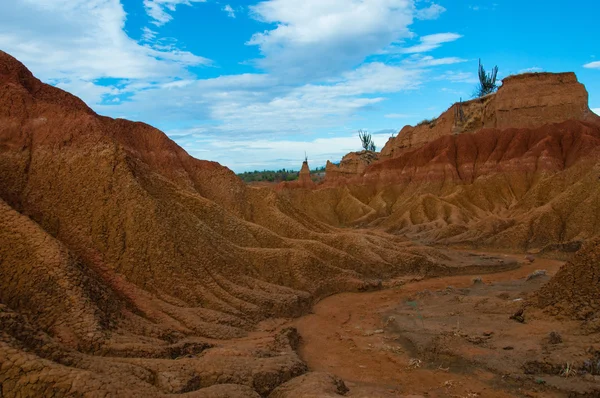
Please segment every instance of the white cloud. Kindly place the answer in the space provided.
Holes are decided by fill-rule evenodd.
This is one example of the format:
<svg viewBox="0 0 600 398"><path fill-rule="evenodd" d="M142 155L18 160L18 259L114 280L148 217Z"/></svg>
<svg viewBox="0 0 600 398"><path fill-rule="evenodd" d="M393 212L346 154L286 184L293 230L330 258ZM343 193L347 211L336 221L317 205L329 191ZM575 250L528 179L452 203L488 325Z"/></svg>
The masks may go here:
<svg viewBox="0 0 600 398"><path fill-rule="evenodd" d="M360 142L356 132L349 132L334 137L301 139L302 140L272 139L237 139L233 140L222 136L203 136L199 138L191 138L184 147L191 155L223 163L225 160L234 171L238 172L255 170L288 168L299 170L304 159L305 150L311 167L324 166L327 160L338 161L347 153L361 150ZM372 137L379 151L389 138L390 134L380 134L374 133ZM237 155L231 157L232 153Z"/></svg>
<svg viewBox="0 0 600 398"><path fill-rule="evenodd" d="M227 148L219 148L220 142L248 141L247 150L258 151L252 144L258 138L276 142L268 156L280 156L285 145L293 145L287 136L318 132L354 130L346 127L364 122L365 115L385 101L388 94L417 88L424 79L427 68L465 61L455 57L436 58L418 53L412 53L396 63L364 62L366 57L413 35L408 28L414 17L429 18L441 9L432 6L424 10L416 10L412 0L308 0L303 3L289 0L270 0L261 2L251 10L254 17L276 25L269 30L253 36L249 43L258 46L264 57L258 63L266 69L265 73L229 75L203 80L189 71L191 66L210 65L211 61L178 48L176 40L160 39L156 31L147 27L142 28L140 43L125 33L126 14L120 0L15 0L4 5L0 20L0 47L24 62L35 75L79 96L100 113L148 122L164 129L183 126L190 129L175 132L178 141L193 153L207 153L225 164L234 166L255 158L251 151L236 159ZM177 5L190 5L193 1L175 0L145 0L144 4L157 26L169 22ZM327 157L333 159L356 147L355 138L346 145L332 137L323 142L311 138L306 149L319 153L314 147L341 145ZM205 140L220 135L207 145L189 141L189 137L200 133ZM426 42L435 47L459 37L440 37ZM405 116L398 114L388 114L387 119L397 119Z"/></svg>
<svg viewBox="0 0 600 398"><path fill-rule="evenodd" d="M84 0L39 2L32 0L21 0L8 3L0 17L0 47L28 65L34 73L43 79L69 78L76 76L81 79L90 80L106 77L134 79L139 78L155 78L183 74L182 66L207 64L208 60L185 51L161 51L146 45L140 45L124 33L125 13L118 0L102 0L90 1Z"/></svg>
<svg viewBox="0 0 600 398"><path fill-rule="evenodd" d="M426 56L419 54L414 54L409 57L403 60L402 64L408 67L413 67L421 68L455 64L465 62L466 60L461 58L455 57L451 57L435 58L431 56Z"/></svg>
<svg viewBox="0 0 600 398"><path fill-rule="evenodd" d="M590 110L593 110L591 111L598 115L600 116L600 108L594 108Z"/></svg>
<svg viewBox="0 0 600 398"><path fill-rule="evenodd" d="M258 46L264 58L257 60L258 65L274 73L290 76L313 77L324 77L334 75L363 61L365 57L384 48L394 41L411 36L408 26L412 23L414 8L412 0L308 0L300 2L296 0L268 0L250 7L251 16L260 21L275 24L276 28L260 33L254 34L247 44Z"/></svg>
<svg viewBox="0 0 600 398"><path fill-rule="evenodd" d="M462 37L463 36L455 33L440 33L436 34L428 35L420 37L420 43L414 46L402 49L402 52L407 54L428 52L433 50L439 47L445 43L452 42Z"/></svg>
<svg viewBox="0 0 600 398"><path fill-rule="evenodd" d="M228 4L223 8L223 12L224 11L227 13L228 17L232 18L236 18L235 10Z"/></svg>
<svg viewBox="0 0 600 398"><path fill-rule="evenodd" d="M584 65L583 67L586 68L600 69L600 61L593 61L595 62L591 62Z"/></svg>
<svg viewBox="0 0 600 398"><path fill-rule="evenodd" d="M6 3L0 16L0 48L19 59L38 77L45 81L57 82L63 87L87 100L90 105L100 100L102 96L112 94L113 90L103 86L91 87L97 80L102 78L125 79L131 82L142 79L160 80L186 76L188 66L208 64L209 60L175 48L164 50L148 45L139 44L124 32L126 14L119 0L20 0Z"/></svg>
<svg viewBox="0 0 600 398"><path fill-rule="evenodd" d="M144 0L144 6L148 15L153 19L152 23L158 26L162 26L173 19L171 13L175 11L178 5L192 5L192 3L199 3L207 1L205 0Z"/></svg>
<svg viewBox="0 0 600 398"><path fill-rule="evenodd" d="M72 78L70 79L65 79L54 83L55 86L71 93L77 93L78 97L88 104L95 104L101 102L105 96L115 96L121 93L117 88L97 85L91 82L77 79L78 78Z"/></svg>
<svg viewBox="0 0 600 398"><path fill-rule="evenodd" d="M417 10L415 15L417 19L424 20L433 20L438 18L442 13L447 10L443 7L435 3L428 7L423 9Z"/></svg>
<svg viewBox="0 0 600 398"><path fill-rule="evenodd" d="M382 102L385 94L416 88L420 83L423 71L378 63L371 63L318 84L306 84L294 87L285 86L280 78L264 74L248 74L193 81L180 81L163 84L135 93L130 102L114 107L107 105L100 108L104 112L129 114L139 120L154 122L158 114L163 121L167 118L174 120L196 120L198 125L212 119L212 129L233 134L291 134L338 126L353 117L356 113Z"/></svg>

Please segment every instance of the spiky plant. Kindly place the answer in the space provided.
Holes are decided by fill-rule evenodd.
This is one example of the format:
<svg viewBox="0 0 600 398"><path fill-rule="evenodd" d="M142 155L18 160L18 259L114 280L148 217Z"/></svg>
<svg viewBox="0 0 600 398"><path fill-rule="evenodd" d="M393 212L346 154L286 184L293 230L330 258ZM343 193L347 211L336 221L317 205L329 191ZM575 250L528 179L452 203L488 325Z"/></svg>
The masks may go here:
<svg viewBox="0 0 600 398"><path fill-rule="evenodd" d="M376 147L372 139L372 138L371 134L366 131L361 129L358 132L361 143L362 146L364 150L369 151L375 152L376 151Z"/></svg>
<svg viewBox="0 0 600 398"><path fill-rule="evenodd" d="M494 92L497 88L496 81L498 70L498 66L495 66L489 74L487 74L479 59L479 68L478 72L479 82L480 82L476 89L476 97L482 97L489 94Z"/></svg>

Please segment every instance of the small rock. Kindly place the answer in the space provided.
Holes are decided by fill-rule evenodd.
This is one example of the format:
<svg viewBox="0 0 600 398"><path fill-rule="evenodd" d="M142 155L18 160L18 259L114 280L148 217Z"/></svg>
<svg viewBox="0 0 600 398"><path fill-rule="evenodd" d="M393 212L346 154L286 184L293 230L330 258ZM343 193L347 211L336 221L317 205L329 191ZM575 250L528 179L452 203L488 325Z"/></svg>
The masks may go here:
<svg viewBox="0 0 600 398"><path fill-rule="evenodd" d="M549 333L548 337L550 344L559 344L563 341L561 336L558 332L554 331L553 331Z"/></svg>
<svg viewBox="0 0 600 398"><path fill-rule="evenodd" d="M511 319L521 323L523 323L525 322L524 315L524 309L521 309L516 312L516 313L509 317L509 319Z"/></svg>
<svg viewBox="0 0 600 398"><path fill-rule="evenodd" d="M535 271L527 277L527 281L540 277L548 275L546 270L537 270Z"/></svg>

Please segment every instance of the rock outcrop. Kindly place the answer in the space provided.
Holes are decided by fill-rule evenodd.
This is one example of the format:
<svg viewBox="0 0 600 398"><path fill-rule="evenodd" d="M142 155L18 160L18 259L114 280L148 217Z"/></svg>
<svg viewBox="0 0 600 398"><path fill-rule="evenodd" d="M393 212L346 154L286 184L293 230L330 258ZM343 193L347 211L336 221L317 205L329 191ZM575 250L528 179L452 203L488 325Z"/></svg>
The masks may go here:
<svg viewBox="0 0 600 398"><path fill-rule="evenodd" d="M309 187L314 186L314 183L311 178L310 169L308 163L308 161L304 161L302 165L301 169L299 173L299 177L298 181L301 186L305 187Z"/></svg>
<svg viewBox="0 0 600 398"><path fill-rule="evenodd" d="M455 244L527 250L549 250L553 247L566 247L600 235L600 183L600 119L588 110L586 91L572 73L562 74L529 74L506 78L498 93L462 104L462 112L456 105L436 120L416 127L405 127L397 137L390 140L375 162L365 162L355 153L347 154L339 168L328 163L326 182L308 195L285 194L294 205L314 218L335 226L360 226L380 229L427 243Z"/></svg>
<svg viewBox="0 0 600 398"><path fill-rule="evenodd" d="M338 166L328 161L326 165L326 181L338 181L363 175L368 166L378 160L378 156L376 152L368 151L363 151L359 152L352 152L344 156Z"/></svg>
<svg viewBox="0 0 600 398"><path fill-rule="evenodd" d="M456 103L436 119L414 126L405 126L396 137L390 139L381 151L380 158L385 159L397 157L408 151L418 148L443 136L458 134L472 133L485 128L493 128L501 130L512 128L535 128L554 123L558 123L568 120L591 121L597 118L588 108L588 94L584 86L578 82L574 73L528 73L505 78L497 93L465 102Z"/></svg>

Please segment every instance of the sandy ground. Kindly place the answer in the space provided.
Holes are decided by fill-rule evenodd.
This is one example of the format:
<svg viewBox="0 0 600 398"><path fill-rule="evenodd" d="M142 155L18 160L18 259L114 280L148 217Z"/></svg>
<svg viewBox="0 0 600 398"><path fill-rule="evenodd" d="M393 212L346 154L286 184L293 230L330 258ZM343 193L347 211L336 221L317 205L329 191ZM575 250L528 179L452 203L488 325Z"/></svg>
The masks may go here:
<svg viewBox="0 0 600 398"><path fill-rule="evenodd" d="M599 347L599 335L584 335L577 322L549 318L540 311L527 307L524 313L525 323L508 319L523 306L527 297L555 274L564 262L538 258L532 265L521 256L500 254L506 261L517 260L523 263L519 269L483 276L477 281L478 275L447 277L411 282L385 290L369 293L349 293L336 295L323 300L315 306L312 314L292 322L303 338L299 353L311 370L331 373L343 379L350 390L347 396L360 397L595 397L600 384L597 376L581 376L564 370L584 362L592 347ZM554 330L563 338L561 343L550 343L548 335ZM547 270L547 275L526 280L537 269ZM485 254L472 252L474 259Z"/></svg>

